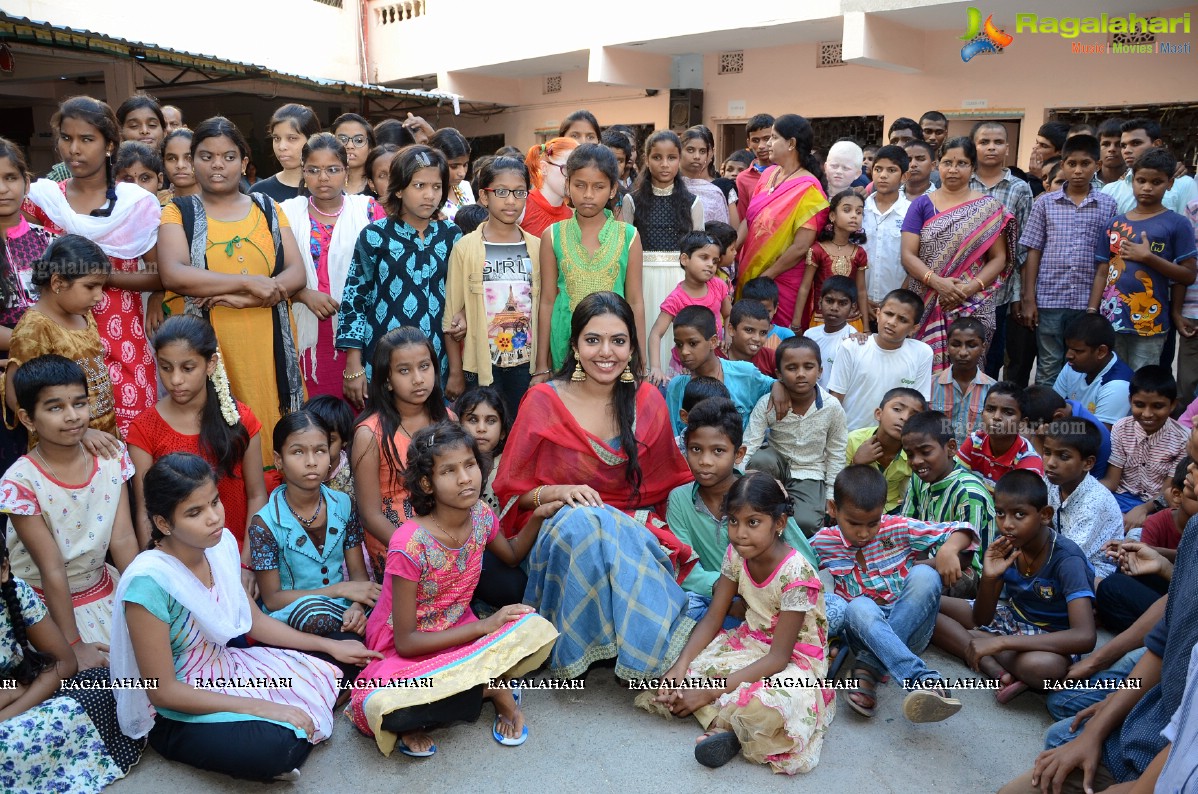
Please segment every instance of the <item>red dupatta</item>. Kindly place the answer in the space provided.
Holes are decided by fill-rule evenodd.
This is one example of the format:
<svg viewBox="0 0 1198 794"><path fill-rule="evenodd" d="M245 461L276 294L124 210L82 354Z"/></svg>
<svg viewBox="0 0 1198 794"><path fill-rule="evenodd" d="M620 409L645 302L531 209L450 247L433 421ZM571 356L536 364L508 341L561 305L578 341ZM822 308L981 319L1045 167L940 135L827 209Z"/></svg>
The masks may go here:
<svg viewBox="0 0 1198 794"><path fill-rule="evenodd" d="M519 415L506 441L494 485L495 496L505 508L501 524L506 535L513 536L526 524L532 513L510 503L539 486L576 483L592 486L607 504L631 515L644 509L653 513L645 523L669 553L679 582L693 566L694 552L678 540L658 516L664 516L670 490L694 479L677 446L664 399L655 386L643 382L637 391L635 435L639 443L639 463L644 477L635 499L625 478L625 454L583 429L562 403L554 387L547 383L531 387L521 402Z"/></svg>

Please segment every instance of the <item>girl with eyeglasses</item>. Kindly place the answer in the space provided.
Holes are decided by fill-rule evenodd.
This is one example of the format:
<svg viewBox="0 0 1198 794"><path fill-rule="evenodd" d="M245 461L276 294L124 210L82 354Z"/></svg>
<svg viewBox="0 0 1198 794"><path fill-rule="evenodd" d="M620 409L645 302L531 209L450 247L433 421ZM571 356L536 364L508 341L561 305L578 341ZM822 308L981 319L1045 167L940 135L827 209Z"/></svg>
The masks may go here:
<svg viewBox="0 0 1198 794"><path fill-rule="evenodd" d="M470 162L471 148L465 137L455 128L443 128L436 131L428 141L428 145L441 152L448 164L450 179L445 191L445 200L440 211L446 220L453 221L459 208L476 202L470 183L467 180Z"/></svg>
<svg viewBox="0 0 1198 794"><path fill-rule="evenodd" d="M376 144L375 134L372 125L363 117L355 113L344 113L334 120L331 130L336 139L344 148L347 157L348 177L344 186L345 192L350 195L362 194L375 198L379 195L371 191L367 169L367 157Z"/></svg>
<svg viewBox="0 0 1198 794"><path fill-rule="evenodd" d="M334 346L338 310L355 245L363 228L371 222L385 217L385 211L372 197L347 192L347 184L353 173L352 148L341 145L340 136L325 132L312 136L303 147L302 160L306 195L290 199L281 205L295 235L307 277L306 286L292 297L300 362L309 397L320 395L342 396L343 357ZM345 124L333 127L347 135Z"/></svg>
<svg viewBox="0 0 1198 794"><path fill-rule="evenodd" d="M446 387L447 398L456 399L468 388L492 385L500 394L510 414L514 415L531 381L539 283L540 240L518 226L529 195L529 174L524 162L512 157L494 157L478 172L479 202L488 209L488 218L477 230L461 238L451 253L446 285L445 331L450 332L452 316L465 312L466 335L463 345L448 344L449 374Z"/></svg>
<svg viewBox="0 0 1198 794"><path fill-rule="evenodd" d="M302 182L302 147L309 137L321 131L321 124L312 108L305 105L290 103L278 108L272 116L267 129L268 136L271 141L274 155L282 170L269 178L255 182L250 189L250 193L263 193L279 204L299 195Z"/></svg>

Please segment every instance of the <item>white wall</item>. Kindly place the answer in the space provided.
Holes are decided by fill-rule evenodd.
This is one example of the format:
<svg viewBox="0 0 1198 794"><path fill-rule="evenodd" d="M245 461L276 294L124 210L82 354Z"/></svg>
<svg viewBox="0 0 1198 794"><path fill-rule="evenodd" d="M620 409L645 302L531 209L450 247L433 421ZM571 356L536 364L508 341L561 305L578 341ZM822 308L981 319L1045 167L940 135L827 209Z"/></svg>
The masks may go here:
<svg viewBox="0 0 1198 794"><path fill-rule="evenodd" d="M315 77L346 80L360 80L357 50L359 25L358 0L344 0L345 9L339 9L311 0L158 0L148 3L136 3L125 0L4 0L4 11L11 15L163 47L268 67L274 70Z"/></svg>

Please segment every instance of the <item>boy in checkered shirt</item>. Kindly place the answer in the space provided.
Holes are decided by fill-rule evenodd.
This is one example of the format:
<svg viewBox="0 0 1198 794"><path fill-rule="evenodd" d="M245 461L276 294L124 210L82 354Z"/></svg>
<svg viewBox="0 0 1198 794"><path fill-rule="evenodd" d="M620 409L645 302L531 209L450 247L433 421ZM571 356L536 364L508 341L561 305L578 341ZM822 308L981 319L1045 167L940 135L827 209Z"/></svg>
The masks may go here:
<svg viewBox="0 0 1198 794"><path fill-rule="evenodd" d="M978 536L968 524L956 522L932 524L901 516L883 515L887 492L886 478L873 466L851 465L837 476L829 512L838 525L820 530L810 541L821 566L832 574L835 592L826 596L830 637L843 629L857 660L853 676L859 687L848 695L848 705L863 716L872 717L876 711L878 682L887 672L909 691L903 703L904 715L912 722L940 721L957 712L962 706L940 682L940 674L928 668L917 654L927 646L933 630L943 588L952 585L962 576L961 554L975 550ZM923 551L935 551L931 564L919 564L917 554Z"/></svg>

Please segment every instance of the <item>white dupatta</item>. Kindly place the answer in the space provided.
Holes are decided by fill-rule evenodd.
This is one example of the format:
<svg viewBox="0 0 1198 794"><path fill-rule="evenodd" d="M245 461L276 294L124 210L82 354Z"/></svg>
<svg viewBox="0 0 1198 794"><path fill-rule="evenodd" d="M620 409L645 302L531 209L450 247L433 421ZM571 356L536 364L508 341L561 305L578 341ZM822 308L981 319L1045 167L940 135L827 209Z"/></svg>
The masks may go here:
<svg viewBox="0 0 1198 794"><path fill-rule="evenodd" d="M327 257L331 297L340 304L344 286L358 238L363 228L370 223L369 210L370 197L363 195L345 195L344 208L333 230ZM304 264L308 289L318 289L316 263L312 258L309 240L311 226L307 196L298 196L282 203L281 207L296 238L301 258ZM301 357L309 350L311 372L315 372L314 349L317 343L319 321L315 314L302 303L292 302L297 331L297 344ZM336 315L332 319L336 323Z"/></svg>
<svg viewBox="0 0 1198 794"><path fill-rule="evenodd" d="M70 205L59 183L45 178L32 183L29 190L29 199L41 209L50 219L67 233L80 235L99 245L106 255L118 259L135 260L155 247L161 215L161 209L155 196L142 188L126 183L117 183L115 187L117 199L110 216L102 217L79 214Z"/></svg>
<svg viewBox="0 0 1198 794"><path fill-rule="evenodd" d="M219 543L205 552L213 573L214 587L210 591L176 558L162 551L152 550L140 553L123 573L116 589L110 650L110 674L112 679L141 678L125 616L125 595L130 583L139 576L148 576L188 610L207 640L222 645L250 630L252 619L249 601L242 587L240 576L240 555L235 537L226 528ZM144 737L153 728L155 712L144 690L116 689L115 694L119 724L123 733L132 738Z"/></svg>

